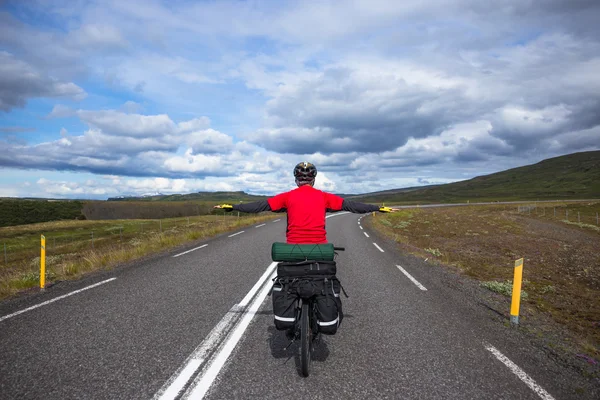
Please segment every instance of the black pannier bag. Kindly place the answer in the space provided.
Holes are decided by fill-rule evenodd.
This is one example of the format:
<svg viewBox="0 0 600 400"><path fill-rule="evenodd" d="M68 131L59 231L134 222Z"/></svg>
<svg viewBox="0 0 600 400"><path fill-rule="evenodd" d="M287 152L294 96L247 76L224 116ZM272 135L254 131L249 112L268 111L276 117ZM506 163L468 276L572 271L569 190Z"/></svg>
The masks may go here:
<svg viewBox="0 0 600 400"><path fill-rule="evenodd" d="M285 330L293 328L295 319L295 309L297 296L289 292L289 285L285 281L280 281L276 278L272 288L272 295L274 322L277 330Z"/></svg>
<svg viewBox="0 0 600 400"><path fill-rule="evenodd" d="M293 328L296 316L296 306L298 298L313 298L319 331L324 334L331 335L336 333L343 317L340 295L341 285L336 276L336 264L332 261L323 262L306 261L297 263L282 262L278 264L276 277L272 288L273 312L276 329L283 330Z"/></svg>
<svg viewBox="0 0 600 400"><path fill-rule="evenodd" d="M319 332L327 335L331 335L335 334L343 318L342 305L340 297L340 293L341 285L339 280L335 277L324 281L324 293L315 295L315 304L317 320L319 327Z"/></svg>

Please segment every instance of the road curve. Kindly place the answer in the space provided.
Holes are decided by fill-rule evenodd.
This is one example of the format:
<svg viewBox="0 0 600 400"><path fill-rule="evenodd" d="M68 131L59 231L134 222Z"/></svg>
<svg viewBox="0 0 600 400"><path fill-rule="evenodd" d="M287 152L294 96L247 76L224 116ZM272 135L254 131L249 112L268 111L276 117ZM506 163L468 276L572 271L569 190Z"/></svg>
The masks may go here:
<svg viewBox="0 0 600 400"><path fill-rule="evenodd" d="M3 399L74 399L89 398L108 399L193 398L227 399L236 398L458 398L462 399L501 398L537 399L598 398L597 388L546 356L544 352L524 341L519 332L506 328L495 313L477 303L464 280L414 258L398 253L392 244L360 224L360 216L340 213L327 220L330 241L348 250L339 256L339 276L350 297L343 300L346 317L337 336L325 337L317 349L310 378L299 377L294 345L283 351L287 343L282 333L274 330L268 291L271 242L284 240L285 220L243 228L241 233L233 232L123 268L74 282L56 285L46 293L0 304L0 322L0 391ZM13 314L97 283L102 284L19 314Z"/></svg>

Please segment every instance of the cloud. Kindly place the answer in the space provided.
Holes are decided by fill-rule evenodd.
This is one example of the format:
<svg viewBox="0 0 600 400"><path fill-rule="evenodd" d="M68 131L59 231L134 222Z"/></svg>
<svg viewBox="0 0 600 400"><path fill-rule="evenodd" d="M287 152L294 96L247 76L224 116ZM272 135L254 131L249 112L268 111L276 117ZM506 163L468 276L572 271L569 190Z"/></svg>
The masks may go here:
<svg viewBox="0 0 600 400"><path fill-rule="evenodd" d="M113 110L101 111L91 111L81 110L76 113L84 123L99 129L108 135L139 137L154 137L176 133L177 126L166 114L154 115L127 114Z"/></svg>
<svg viewBox="0 0 600 400"><path fill-rule="evenodd" d="M212 129L208 129L201 131L196 131L189 133L187 142L191 147L191 152L195 154L221 153L225 153L229 151L233 148L233 141L232 137Z"/></svg>
<svg viewBox="0 0 600 400"><path fill-rule="evenodd" d="M48 118L64 118L71 117L75 115L76 115L76 111L74 110L70 107L64 105L58 104L53 106L53 108L51 112L45 117Z"/></svg>
<svg viewBox="0 0 600 400"><path fill-rule="evenodd" d="M536 147L541 138L594 127L600 124L600 117L596 111L600 105L600 76L592 71L600 68L600 47L597 42L582 41L565 34L547 34L521 46L493 49L499 55L491 57L478 53L457 60L451 55L447 66L431 64L425 66L417 61L394 61L382 58L361 57L360 61L350 58L325 66L321 72L313 72L299 80L276 74L270 80L279 83L275 88L267 82L256 82L273 96L267 103L263 127L248 135L247 139L272 151L300 154L321 153L327 155L338 153L376 153L404 146L409 140L438 136L444 131L460 125L485 120L491 124L491 135L510 145L515 152L526 151ZM486 146L481 145L480 157L495 154L486 152ZM456 61L462 65L460 69L455 68Z"/></svg>
<svg viewBox="0 0 600 400"><path fill-rule="evenodd" d="M210 125L210 119L204 116L199 118L195 118L189 121L184 121L177 124L178 130L182 132L186 132L207 129Z"/></svg>
<svg viewBox="0 0 600 400"><path fill-rule="evenodd" d="M11 54L4 51L0 51L0 110L8 112L14 108L24 108L28 99L40 97L63 97L70 98L74 100L81 100L86 97L86 93L83 89L71 82L62 82L44 75L37 71L30 65L23 61L17 59Z"/></svg>
<svg viewBox="0 0 600 400"><path fill-rule="evenodd" d="M267 174L285 165L279 157L268 154L264 149L244 143L235 143L231 136L208 127L210 121L204 116L176 123L166 114L153 115L127 114L113 110L79 110L74 112L89 128L81 134L73 134L62 128L58 139L32 145L6 140L2 143L4 151L0 155L0 166L11 168L80 171L101 174L132 176L161 176L167 178L195 178L211 176L231 176L244 171Z"/></svg>
<svg viewBox="0 0 600 400"><path fill-rule="evenodd" d="M143 106L140 104L133 101L127 101L121 106L120 111L127 113L132 113L132 114L141 112L143 110Z"/></svg>

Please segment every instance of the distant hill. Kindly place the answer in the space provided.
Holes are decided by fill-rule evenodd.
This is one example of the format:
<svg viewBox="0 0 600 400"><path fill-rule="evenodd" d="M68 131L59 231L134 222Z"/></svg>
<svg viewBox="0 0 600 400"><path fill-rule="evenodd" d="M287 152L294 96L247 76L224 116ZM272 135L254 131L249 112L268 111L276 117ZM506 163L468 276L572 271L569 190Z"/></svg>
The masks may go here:
<svg viewBox="0 0 600 400"><path fill-rule="evenodd" d="M535 164L512 169L488 175L476 177L472 179L449 184L402 189L371 193L350 197L358 201L373 202L408 203L458 202L498 200L578 199L600 198L600 151L590 151L571 154L544 160Z"/></svg>

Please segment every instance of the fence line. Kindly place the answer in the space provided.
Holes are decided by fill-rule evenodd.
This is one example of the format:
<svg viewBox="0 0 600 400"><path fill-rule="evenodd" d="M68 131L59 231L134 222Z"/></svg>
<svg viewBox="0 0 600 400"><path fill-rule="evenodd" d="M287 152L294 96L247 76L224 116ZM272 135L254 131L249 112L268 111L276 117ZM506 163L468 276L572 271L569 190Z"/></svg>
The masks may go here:
<svg viewBox="0 0 600 400"><path fill-rule="evenodd" d="M577 210L577 220L576 220L578 224L584 224L600 226L600 220L598 212L585 213ZM531 215L533 211L536 216L547 217L547 215L545 211L546 207L540 207L536 205L521 205L516 207L519 214L524 214ZM573 214L569 215L569 209L565 207L564 216L564 221L573 223L576 221L572 221L572 215ZM553 207L553 213L549 215L550 218L554 217L555 218L560 219L560 216L557 212L557 207ZM537 210L541 208L541 212Z"/></svg>

